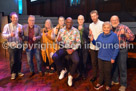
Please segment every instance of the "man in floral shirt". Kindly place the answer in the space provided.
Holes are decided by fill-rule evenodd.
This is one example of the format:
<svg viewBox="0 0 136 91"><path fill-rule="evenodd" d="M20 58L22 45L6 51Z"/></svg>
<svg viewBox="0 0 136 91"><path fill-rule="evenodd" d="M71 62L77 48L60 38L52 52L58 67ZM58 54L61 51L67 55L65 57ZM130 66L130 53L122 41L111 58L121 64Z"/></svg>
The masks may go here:
<svg viewBox="0 0 136 91"><path fill-rule="evenodd" d="M55 52L57 53L54 53L53 57L52 57L56 65L58 72L60 72L59 80L60 78L60 80L64 78L64 76L67 71L67 70L63 62L63 60L65 57L65 56L69 55L68 57L72 60L72 64L73 63L69 73L68 76L68 85L71 86L72 86L72 82L73 76L77 68L79 62L79 58L77 50L80 45L80 36L79 32L76 28L72 27L73 23L73 21L71 17L68 17L66 20L66 27L65 27L59 31L59 33L57 37L57 40L59 44L62 47L57 51Z"/></svg>

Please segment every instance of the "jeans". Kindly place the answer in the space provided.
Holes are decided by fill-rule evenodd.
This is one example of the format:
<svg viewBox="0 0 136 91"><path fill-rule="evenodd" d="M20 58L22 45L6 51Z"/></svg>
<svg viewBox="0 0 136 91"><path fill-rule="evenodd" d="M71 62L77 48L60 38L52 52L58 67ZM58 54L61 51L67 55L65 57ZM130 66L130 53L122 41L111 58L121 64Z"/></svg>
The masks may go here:
<svg viewBox="0 0 136 91"><path fill-rule="evenodd" d="M120 83L121 85L126 87L127 85L127 64L128 50L127 49L123 49L121 50L120 50L118 55L116 59L116 61L113 67L113 75L112 80L115 82L119 82L119 75L120 77Z"/></svg>
<svg viewBox="0 0 136 91"><path fill-rule="evenodd" d="M41 70L41 63L40 50L38 49L31 49L33 50L26 49L27 60L30 67L30 72L34 72L34 68L33 57L35 53L35 57L37 62L37 66L39 73Z"/></svg>
<svg viewBox="0 0 136 91"><path fill-rule="evenodd" d="M72 66L70 70L70 74L73 75L74 75L75 72L77 68L79 61L79 57L77 51L75 51L71 54L68 54L66 50L67 49L58 49L60 50L56 51L56 53L54 53L53 57L52 57L54 61L55 65L56 63L57 71L59 72L65 68L66 68L64 63L65 59L64 61L65 56L69 55L69 57L72 61ZM68 59L68 61L69 61L69 60Z"/></svg>
<svg viewBox="0 0 136 91"><path fill-rule="evenodd" d="M22 61L21 63L22 55L22 49L16 49L18 48L13 49L9 48L8 50L9 52L9 56L10 64L11 74L14 73L18 74L19 73L21 72L21 67Z"/></svg>

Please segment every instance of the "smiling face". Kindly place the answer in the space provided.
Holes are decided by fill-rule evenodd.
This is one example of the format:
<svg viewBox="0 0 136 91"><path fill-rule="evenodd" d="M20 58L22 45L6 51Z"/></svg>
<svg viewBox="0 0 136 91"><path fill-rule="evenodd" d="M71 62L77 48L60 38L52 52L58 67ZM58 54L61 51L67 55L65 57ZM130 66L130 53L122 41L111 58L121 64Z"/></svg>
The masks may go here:
<svg viewBox="0 0 136 91"><path fill-rule="evenodd" d="M66 27L68 30L72 28L73 22L72 18L67 18L66 21Z"/></svg>
<svg viewBox="0 0 136 91"><path fill-rule="evenodd" d="M58 21L58 22L60 26L64 26L64 23L65 21L63 17L60 17Z"/></svg>
<svg viewBox="0 0 136 91"><path fill-rule="evenodd" d="M17 24L18 22L18 16L15 14L14 13L11 17L11 21L13 24Z"/></svg>
<svg viewBox="0 0 136 91"><path fill-rule="evenodd" d="M109 34L111 30L111 24L109 22L105 22L103 25L103 31L105 35Z"/></svg>
<svg viewBox="0 0 136 91"><path fill-rule="evenodd" d="M84 23L84 16L80 15L78 16L78 20L77 20L79 25L83 25Z"/></svg>
<svg viewBox="0 0 136 91"><path fill-rule="evenodd" d="M110 21L112 25L112 26L116 28L119 24L119 20L118 16L112 16L110 20Z"/></svg>
<svg viewBox="0 0 136 91"><path fill-rule="evenodd" d="M45 25L45 26L47 29L51 29L51 21L50 20L46 20Z"/></svg>
<svg viewBox="0 0 136 91"><path fill-rule="evenodd" d="M29 16L28 21L28 25L32 28L34 26L35 22L35 17L31 16Z"/></svg>
<svg viewBox="0 0 136 91"><path fill-rule="evenodd" d="M91 15L90 13L91 18L94 23L97 23L98 19L98 14L96 13L92 13Z"/></svg>

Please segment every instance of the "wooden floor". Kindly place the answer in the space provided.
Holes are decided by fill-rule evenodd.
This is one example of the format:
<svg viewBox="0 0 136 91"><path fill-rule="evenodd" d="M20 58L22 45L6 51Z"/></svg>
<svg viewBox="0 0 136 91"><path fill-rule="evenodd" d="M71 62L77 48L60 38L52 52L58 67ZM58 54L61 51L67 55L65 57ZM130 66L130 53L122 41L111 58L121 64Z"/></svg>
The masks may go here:
<svg viewBox="0 0 136 91"><path fill-rule="evenodd" d="M39 77L39 75L37 74L34 77L30 78L29 77L29 66L28 66L25 53L23 53L22 67L22 71L25 75L25 76L21 78L17 78L16 80L10 80L10 69L9 64L8 57L5 57L5 53L3 49L0 48L0 91L95 91L93 86L89 81L92 75L91 76L92 71L90 68L90 72L89 70L87 78L86 80L79 79L74 81L74 86L72 87L68 87L67 84L67 77L60 81L59 82L57 73L55 73L51 75L47 74L43 76L45 77ZM127 91L136 91L136 60L132 58L129 58L128 61L128 86ZM118 91L119 85L115 86L112 86L111 91ZM37 69L36 63L34 60L35 65L35 69L37 73ZM104 88L100 90L100 91L104 91Z"/></svg>

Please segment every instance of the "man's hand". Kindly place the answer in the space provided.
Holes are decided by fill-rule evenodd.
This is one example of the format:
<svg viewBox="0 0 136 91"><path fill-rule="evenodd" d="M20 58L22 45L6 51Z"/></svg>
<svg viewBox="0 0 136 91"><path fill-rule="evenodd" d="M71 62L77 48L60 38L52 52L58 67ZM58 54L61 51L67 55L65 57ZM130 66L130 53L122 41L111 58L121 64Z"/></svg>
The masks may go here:
<svg viewBox="0 0 136 91"><path fill-rule="evenodd" d="M123 29L121 29L121 34L125 34L125 30Z"/></svg>
<svg viewBox="0 0 136 91"><path fill-rule="evenodd" d="M19 26L18 31L21 32L22 30L21 26L20 28Z"/></svg>
<svg viewBox="0 0 136 91"><path fill-rule="evenodd" d="M111 60L112 65L115 61L116 60L111 59Z"/></svg>
<svg viewBox="0 0 136 91"><path fill-rule="evenodd" d="M62 39L60 35L60 33L57 40L59 43Z"/></svg>
<svg viewBox="0 0 136 91"><path fill-rule="evenodd" d="M72 49L68 49L66 50L68 54L71 54L75 51Z"/></svg>
<svg viewBox="0 0 136 91"><path fill-rule="evenodd" d="M33 41L36 41L36 37L33 37Z"/></svg>
<svg viewBox="0 0 136 91"><path fill-rule="evenodd" d="M45 36L48 36L48 33L45 33Z"/></svg>
<svg viewBox="0 0 136 91"><path fill-rule="evenodd" d="M14 37L15 35L16 34L12 32L11 35L11 37Z"/></svg>

